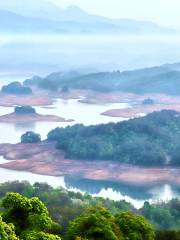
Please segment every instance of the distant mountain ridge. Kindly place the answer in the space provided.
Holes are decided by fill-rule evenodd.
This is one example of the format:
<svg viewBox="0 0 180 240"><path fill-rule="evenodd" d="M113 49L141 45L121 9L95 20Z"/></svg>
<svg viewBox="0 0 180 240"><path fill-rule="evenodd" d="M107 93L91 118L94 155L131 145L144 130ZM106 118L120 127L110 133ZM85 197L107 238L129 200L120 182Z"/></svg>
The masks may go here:
<svg viewBox="0 0 180 240"><path fill-rule="evenodd" d="M116 91L129 92L141 94L150 93L160 93L172 95L180 95L180 63L176 63L174 64L168 64L156 67L142 69L131 71L127 71L119 72L121 71L107 72L102 72L86 74L83 74L75 72L68 72L64 73L62 72L58 72L51 74L44 78L39 77L35 77L27 80L23 83L28 86L32 86L35 85L41 88L51 90L60 88L85 89L99 91L111 91Z"/></svg>
<svg viewBox="0 0 180 240"><path fill-rule="evenodd" d="M73 5L63 9L55 5L51 2L47 0L26 0L26 3L22 0L8 0L0 2L0 16L1 20L0 27L0 32L24 32L24 28L28 32L34 32L41 31L39 32L68 33L171 33L176 31L166 28L161 27L154 23L150 22L133 20L129 19L111 19L104 17L90 14L78 7Z"/></svg>

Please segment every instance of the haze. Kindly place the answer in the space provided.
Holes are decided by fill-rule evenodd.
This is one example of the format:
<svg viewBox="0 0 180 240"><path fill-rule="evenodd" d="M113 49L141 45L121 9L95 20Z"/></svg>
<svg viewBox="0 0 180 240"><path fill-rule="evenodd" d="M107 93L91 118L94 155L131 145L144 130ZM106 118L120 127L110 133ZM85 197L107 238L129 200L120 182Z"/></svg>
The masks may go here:
<svg viewBox="0 0 180 240"><path fill-rule="evenodd" d="M125 0L127 1L121 0L84 0L50 0L53 2L62 7L66 7L72 4L77 5L90 12L98 15L102 15L115 18L127 18L152 21L164 25L179 27L180 29L180 16L179 12L180 6L180 0L150 0L152 1L146 0Z"/></svg>

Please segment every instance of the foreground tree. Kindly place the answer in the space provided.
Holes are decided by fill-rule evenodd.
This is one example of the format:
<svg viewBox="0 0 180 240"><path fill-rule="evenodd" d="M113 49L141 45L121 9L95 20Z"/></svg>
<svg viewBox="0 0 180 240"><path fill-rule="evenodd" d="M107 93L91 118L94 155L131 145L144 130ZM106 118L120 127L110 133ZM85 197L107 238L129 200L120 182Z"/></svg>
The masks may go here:
<svg viewBox="0 0 180 240"><path fill-rule="evenodd" d="M20 238L30 240L42 239L43 240L47 239L52 240L61 240L58 236L50 234L59 233L60 229L60 226L54 222L52 220L49 216L48 210L42 202L37 198L32 198L30 199L21 195L17 193L8 193L2 202L2 206L4 207L4 211L2 215L3 220L7 223L14 223L16 233ZM42 236L39 239L38 236Z"/></svg>
<svg viewBox="0 0 180 240"><path fill-rule="evenodd" d="M38 232L38 233L33 231L32 232L28 232L24 237L23 239L26 240L60 240L60 238L56 235L46 233L42 232Z"/></svg>
<svg viewBox="0 0 180 240"><path fill-rule="evenodd" d="M70 240L86 240L84 239L93 240L117 240L121 239L120 232L119 228L116 225L113 217L108 210L102 207L97 207L88 210L79 217L70 223L67 234L67 239Z"/></svg>
<svg viewBox="0 0 180 240"><path fill-rule="evenodd" d="M151 225L144 217L132 214L133 213L126 212L122 212L124 213L120 213L115 216L116 220L116 223L119 227L123 236L123 239L126 240L154 240L155 236L153 228Z"/></svg>
<svg viewBox="0 0 180 240"><path fill-rule="evenodd" d="M1 216L0 218L0 239L5 240L19 240L19 239L16 235L15 233L13 224L5 224L7 223L3 222Z"/></svg>
<svg viewBox="0 0 180 240"><path fill-rule="evenodd" d="M170 230L167 231L163 230L161 231L157 231L156 236L156 240L180 240L180 231L176 231Z"/></svg>

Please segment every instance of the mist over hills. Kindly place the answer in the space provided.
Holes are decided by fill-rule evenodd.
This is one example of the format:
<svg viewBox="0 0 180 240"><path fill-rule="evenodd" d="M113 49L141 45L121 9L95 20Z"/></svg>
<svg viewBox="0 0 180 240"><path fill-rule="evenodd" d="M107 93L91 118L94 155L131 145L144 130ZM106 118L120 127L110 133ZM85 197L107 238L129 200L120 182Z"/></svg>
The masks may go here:
<svg viewBox="0 0 180 240"><path fill-rule="evenodd" d="M51 90L62 88L86 89L98 91L103 92L116 91L129 92L141 94L150 93L160 93L172 95L180 95L180 70L179 72L180 63L176 63L174 64L168 64L160 66L142 69L131 71L127 71L119 72L121 71L107 72L100 72L96 73L84 74L76 72L58 72L51 74L44 78L38 77L34 77L25 81L24 84L28 86L32 86L34 85L44 89Z"/></svg>
<svg viewBox="0 0 180 240"><path fill-rule="evenodd" d="M0 32L38 32L69 33L124 33L128 34L137 33L172 33L176 31L166 28L161 27L156 24L151 22L131 20L132 19L111 19L104 17L94 15L90 14L78 7L72 5L64 9L57 6L47 0L41 0L37 1L33 0L26 0L26 3L22 0L9 0L5 1L0 1L0 16L1 20L0 27Z"/></svg>

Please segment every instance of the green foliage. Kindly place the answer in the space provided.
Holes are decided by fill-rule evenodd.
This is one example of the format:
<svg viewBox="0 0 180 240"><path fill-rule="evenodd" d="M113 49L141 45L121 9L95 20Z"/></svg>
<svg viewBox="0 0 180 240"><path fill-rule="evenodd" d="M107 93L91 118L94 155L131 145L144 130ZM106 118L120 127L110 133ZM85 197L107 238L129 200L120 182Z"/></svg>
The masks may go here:
<svg viewBox="0 0 180 240"><path fill-rule="evenodd" d="M180 200L178 199L174 199L169 202L165 204L166 203L152 204L151 205L147 202L145 203L143 208L141 209L140 210L141 215L142 214L154 224L157 229L166 229L177 228L177 226L180 226Z"/></svg>
<svg viewBox="0 0 180 240"><path fill-rule="evenodd" d="M51 131L48 135L48 141L57 141L57 148L66 151L66 157L74 159L91 160L113 160L124 163L147 166L155 166L180 165L180 149L179 145L180 139L180 114L175 111L165 111L151 113L145 117L139 118L117 123L112 123L86 127L79 124L71 127L61 128L57 128Z"/></svg>
<svg viewBox="0 0 180 240"><path fill-rule="evenodd" d="M61 240L59 236L55 235L42 232L38 232L38 233L33 231L31 232L29 232L25 235L23 237L24 240Z"/></svg>
<svg viewBox="0 0 180 240"><path fill-rule="evenodd" d="M36 112L34 108L30 106L17 106L16 108L15 106L15 111L13 111L17 114L35 114Z"/></svg>
<svg viewBox="0 0 180 240"><path fill-rule="evenodd" d="M168 230L170 231L164 230L160 231L158 231L156 232L156 236L155 240L180 240L180 231L176 231L170 230L172 231Z"/></svg>
<svg viewBox="0 0 180 240"><path fill-rule="evenodd" d="M98 210L97 205L108 209L112 218L116 215L121 213L130 211L143 216L157 229L167 229L171 230L176 229L178 230L180 225L180 200L174 199L167 203L163 203L150 204L146 202L142 208L138 210L134 208L131 204L124 201L114 201L107 199L92 196L88 194L84 194L68 191L62 188L58 188L54 189L47 184L43 183L44 184L37 183L32 186L27 182L19 182L11 182L0 184L0 202L6 193L7 192L17 192L31 199L31 204L24 199L24 197L17 196L20 201L17 201L16 195L7 198L5 203L8 209L2 208L3 216L9 218L8 214L12 203L20 208L13 213L17 215L16 218L10 215L10 220L6 223L14 221L14 225L17 227L16 231L17 233L18 228L23 222L26 223L23 232L29 233L35 231L42 232L42 228L46 228L48 233L49 232L58 236L60 232L59 225L53 222L50 228L49 222L50 224L49 215L54 221L62 225L61 236L65 236L70 222L75 220L80 216L91 211L87 209L94 209ZM47 208L44 208L43 204L36 198L34 196L38 197L47 207ZM26 209L22 211L21 206L22 201ZM81 240L86 240L80 234ZM100 213L98 213L98 217L102 217ZM49 216L46 214L48 208ZM30 212L25 212L28 208ZM33 214L31 213L32 209L33 205ZM21 219L19 213L21 210ZM22 229L19 227L19 232Z"/></svg>
<svg viewBox="0 0 180 240"><path fill-rule="evenodd" d="M35 133L31 131L29 131L27 132L21 136L21 142L24 143L36 143L41 142L41 136L40 135Z"/></svg>
<svg viewBox="0 0 180 240"><path fill-rule="evenodd" d="M19 240L19 238L17 237L15 233L13 224L8 224L2 221L2 219L0 216L0 239L5 240Z"/></svg>
<svg viewBox="0 0 180 240"><path fill-rule="evenodd" d="M60 89L63 91L61 92L68 92L69 88L69 84L72 78L76 77L80 75L76 72L71 71L73 72L71 72L61 72L53 73L49 75L45 78L40 78L42 77L35 76L31 79L28 79L24 81L24 84L28 86L37 86L40 88L45 89L51 91L56 91Z"/></svg>
<svg viewBox="0 0 180 240"><path fill-rule="evenodd" d="M49 216L48 210L45 206L39 199L35 197L30 199L21 195L17 193L8 193L5 197L2 202L2 205L4 209L2 216L4 221L8 223L13 223L15 227L17 235L20 236L25 236L31 232L35 231L37 233L42 232L53 233L58 230L59 226L59 225L52 221L52 220Z"/></svg>
<svg viewBox="0 0 180 240"><path fill-rule="evenodd" d="M123 212L125 213L120 213L115 216L116 222L116 223L119 227L122 233L123 237L124 240L154 240L155 235L152 226L144 217L133 214L128 212Z"/></svg>
<svg viewBox="0 0 180 240"><path fill-rule="evenodd" d="M44 78L36 77L25 81L25 85L31 86L35 85L41 88L51 90L62 88L65 84L68 88L81 89L88 89L103 92L113 91L130 92L141 94L150 93L162 93L172 95L180 95L180 81L179 83L180 76L180 72L176 71L164 66L159 67L155 67L137 70L120 72L121 71L106 72L102 72L86 74L78 74L73 72L57 73L53 73L48 76Z"/></svg>
<svg viewBox="0 0 180 240"><path fill-rule="evenodd" d="M79 239L99 240L103 239L104 240L116 240L121 239L120 234L119 228L116 225L113 217L107 209L101 207L97 207L89 210L88 210L79 217L70 223L67 234L67 239L70 240L76 240L78 235Z"/></svg>
<svg viewBox="0 0 180 240"><path fill-rule="evenodd" d="M30 87L26 87L21 84L22 83L17 82L13 82L5 86L3 86L1 91L3 92L1 93L10 94L16 94L20 95L25 94L25 95L30 94L32 94L32 91Z"/></svg>

